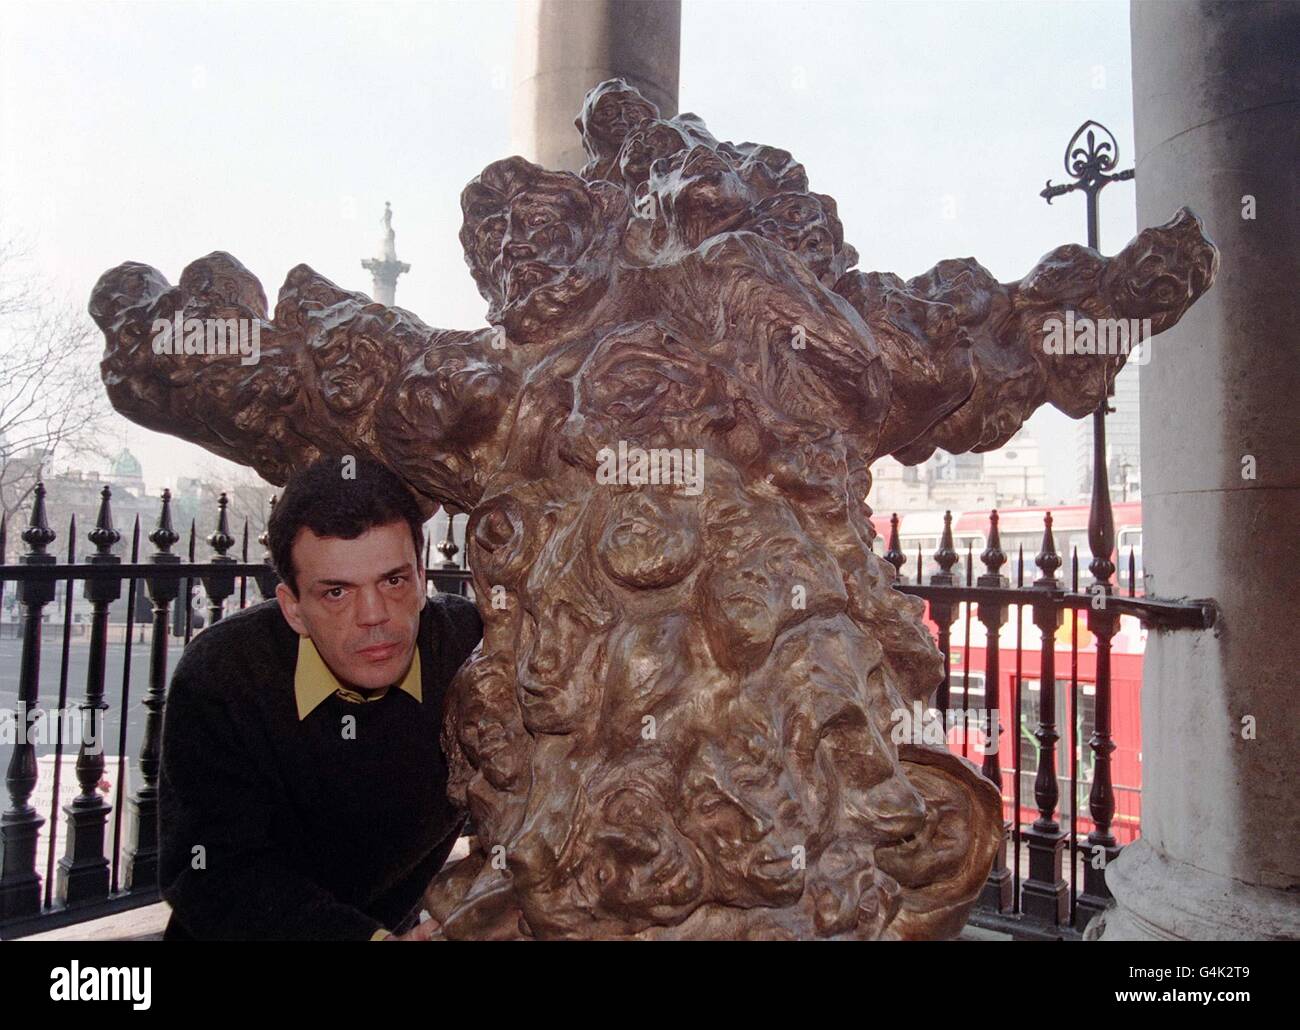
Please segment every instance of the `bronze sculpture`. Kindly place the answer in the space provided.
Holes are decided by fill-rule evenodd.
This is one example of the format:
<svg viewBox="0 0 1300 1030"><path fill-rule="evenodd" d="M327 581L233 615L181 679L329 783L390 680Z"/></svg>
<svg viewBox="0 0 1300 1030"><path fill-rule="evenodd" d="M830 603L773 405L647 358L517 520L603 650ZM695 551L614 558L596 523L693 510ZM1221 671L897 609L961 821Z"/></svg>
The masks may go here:
<svg viewBox="0 0 1300 1030"><path fill-rule="evenodd" d="M142 425L193 440L280 483L294 466L325 454L364 454L398 471L427 506L471 513L466 540L486 636L453 685L446 726L455 799L470 810L479 836L471 857L441 873L426 896L447 937L720 937L927 938L958 933L1002 842L1000 793L967 762L937 748L890 739L897 712L930 697L943 676L939 653L919 617L922 604L891 589L892 569L872 553L866 498L873 458L997 448L1046 400L1077 418L1095 408L1126 354L1052 354L1041 343L1049 319L1150 319L1153 333L1169 328L1213 281L1218 255L1189 211L1142 233L1113 259L1074 244L1055 249L1018 283L999 284L973 259L946 260L916 279L856 271L832 198L809 192L805 170L785 150L717 141L693 114L666 120L634 89L616 80L593 89L577 122L591 159L581 175L545 170L517 157L493 163L464 190L461 240L492 327L474 332L431 330L408 312L338 288L302 264L290 272L270 321L259 283L221 251L190 264L174 288L149 266L125 263L100 277L90 307L108 342L102 374L114 407ZM220 354L155 355L150 326L180 311L186 318L258 320L261 360L251 368Z"/></svg>

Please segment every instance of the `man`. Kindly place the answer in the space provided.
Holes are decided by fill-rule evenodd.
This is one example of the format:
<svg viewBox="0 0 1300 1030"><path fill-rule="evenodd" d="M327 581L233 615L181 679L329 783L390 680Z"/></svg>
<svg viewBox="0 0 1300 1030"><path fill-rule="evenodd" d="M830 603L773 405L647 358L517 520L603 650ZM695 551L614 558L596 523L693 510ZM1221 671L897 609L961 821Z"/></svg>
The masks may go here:
<svg viewBox="0 0 1300 1030"><path fill-rule="evenodd" d="M420 511L410 493L391 472L373 463L323 459L292 478L269 523L270 550L281 579L275 598L217 622L189 644L174 674L164 720L160 784L160 886L173 911L163 939L426 939L436 923L417 923L421 893L445 861L464 819L446 799L447 764L439 744L443 702L450 679L483 636L480 616L471 601L451 594L426 598Z"/></svg>

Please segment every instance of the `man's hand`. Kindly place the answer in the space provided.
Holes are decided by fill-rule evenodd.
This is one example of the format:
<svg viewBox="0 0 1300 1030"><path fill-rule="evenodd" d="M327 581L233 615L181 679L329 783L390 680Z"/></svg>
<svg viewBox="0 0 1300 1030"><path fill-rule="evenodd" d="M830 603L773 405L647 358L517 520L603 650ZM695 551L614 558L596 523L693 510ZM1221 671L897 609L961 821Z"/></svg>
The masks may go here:
<svg viewBox="0 0 1300 1030"><path fill-rule="evenodd" d="M441 930L441 925L439 921L433 918L429 918L419 923L405 934L399 935L392 935L383 939L385 941L428 941Z"/></svg>

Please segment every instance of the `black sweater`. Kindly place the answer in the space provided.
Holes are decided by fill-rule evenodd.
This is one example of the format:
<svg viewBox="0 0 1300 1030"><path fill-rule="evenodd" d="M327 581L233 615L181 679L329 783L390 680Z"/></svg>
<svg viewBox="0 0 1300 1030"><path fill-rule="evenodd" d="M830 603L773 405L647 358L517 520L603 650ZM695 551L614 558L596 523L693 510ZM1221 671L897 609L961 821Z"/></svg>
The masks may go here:
<svg viewBox="0 0 1300 1030"><path fill-rule="evenodd" d="M190 643L175 670L165 708L159 789L160 889L174 910L163 939L370 939L378 928L396 929L408 917L452 848L461 819L445 798L447 767L440 743L443 702L450 679L481 638L482 622L472 601L439 593L425 605L419 626L422 702L394 687L376 702L352 703L332 694L299 721L293 690L299 638L272 599L215 623ZM355 731L344 732L344 716L355 717Z"/></svg>

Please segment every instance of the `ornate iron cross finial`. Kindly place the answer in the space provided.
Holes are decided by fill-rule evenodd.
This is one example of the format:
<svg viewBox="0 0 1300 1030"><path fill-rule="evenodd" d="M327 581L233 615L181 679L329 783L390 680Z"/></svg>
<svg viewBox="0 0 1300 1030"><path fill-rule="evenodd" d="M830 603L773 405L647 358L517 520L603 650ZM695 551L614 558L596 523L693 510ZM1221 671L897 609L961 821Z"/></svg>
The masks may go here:
<svg viewBox="0 0 1300 1030"><path fill-rule="evenodd" d="M1088 225L1088 245L1094 249L1099 248L1097 212L1097 195L1110 182L1130 180L1134 177L1134 169L1129 169L1111 174L1119 159L1118 145L1111 131L1096 121L1089 120L1081 125L1071 138L1066 148L1064 162L1066 173L1077 181L1067 184L1053 185L1049 178L1040 194L1050 204L1054 198L1082 188L1087 197Z"/></svg>
<svg viewBox="0 0 1300 1030"><path fill-rule="evenodd" d="M1114 135L1100 123L1089 120L1078 128L1067 145L1064 161L1066 172L1077 181L1066 185L1052 186L1050 178L1041 194L1050 205L1053 198L1077 189L1084 190L1087 200L1087 225L1088 247L1099 250L1098 195L1108 183L1133 179L1134 169L1111 173L1118 163L1119 151ZM1111 410L1104 398L1094 412L1093 483L1089 523L1089 540L1094 559L1090 566L1097 583L1109 591L1109 575L1115 568L1109 557L1114 545L1114 524L1109 492L1106 444L1105 415ZM1106 395L1113 395L1114 385L1108 381Z"/></svg>

